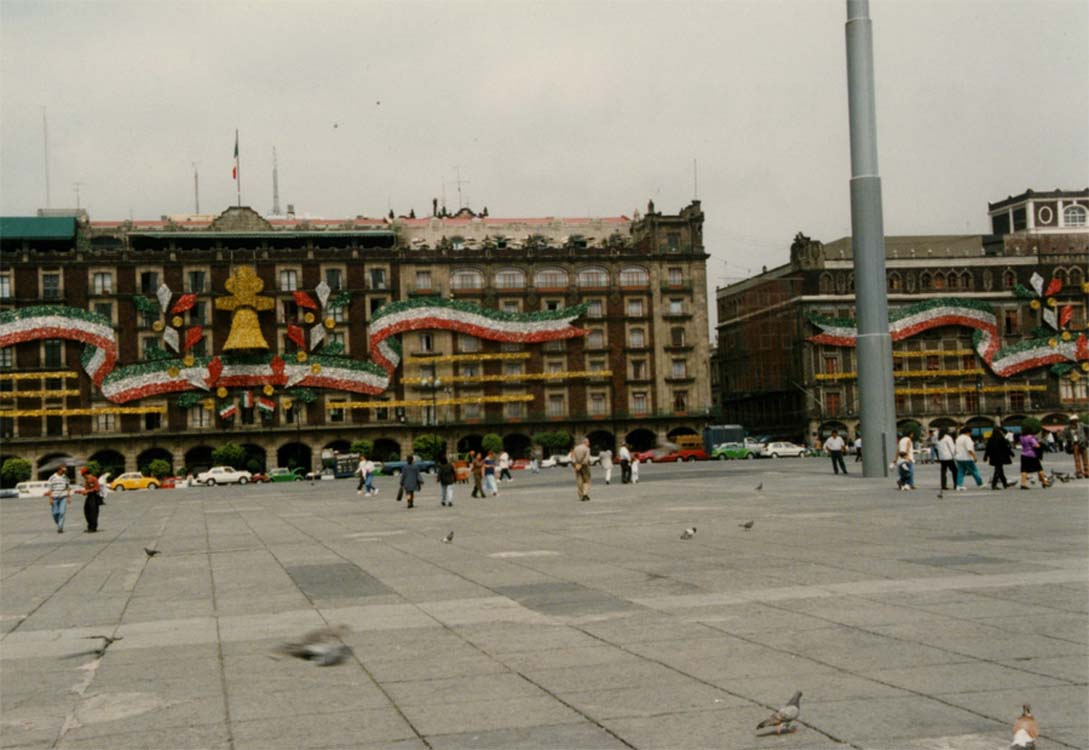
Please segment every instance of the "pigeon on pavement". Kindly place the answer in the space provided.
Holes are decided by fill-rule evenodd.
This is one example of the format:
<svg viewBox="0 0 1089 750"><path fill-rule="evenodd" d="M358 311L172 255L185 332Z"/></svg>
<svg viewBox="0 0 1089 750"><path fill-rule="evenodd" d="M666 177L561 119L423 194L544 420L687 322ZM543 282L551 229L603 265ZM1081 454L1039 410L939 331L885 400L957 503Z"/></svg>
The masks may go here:
<svg viewBox="0 0 1089 750"><path fill-rule="evenodd" d="M147 557L151 558L155 556L160 554L160 551L158 550L145 547L144 550L147 556Z"/></svg>
<svg viewBox="0 0 1089 750"><path fill-rule="evenodd" d="M773 713L769 717L758 724L757 730L768 728L775 728L777 734L793 732L797 728L790 725L796 720L800 712L800 700L802 695L802 691L797 691L785 705Z"/></svg>
<svg viewBox="0 0 1089 750"><path fill-rule="evenodd" d="M1013 739L1010 745L1011 750L1034 750L1036 739L1038 735L1038 724L1031 712L1030 704L1024 704L1021 715L1014 723L1012 729Z"/></svg>
<svg viewBox="0 0 1089 750"><path fill-rule="evenodd" d="M753 489L756 491L762 491L763 487L763 482L761 482Z"/></svg>
<svg viewBox="0 0 1089 750"><path fill-rule="evenodd" d="M754 524L754 520L750 520L744 523L738 525L747 531L753 528Z"/></svg>
<svg viewBox="0 0 1089 750"><path fill-rule="evenodd" d="M944 495L944 490L940 489L937 494L936 497L939 499L943 499Z"/></svg>
<svg viewBox="0 0 1089 750"><path fill-rule="evenodd" d="M697 530L695 526L690 528L686 528L682 533L680 537L681 540L688 540L694 537Z"/></svg>
<svg viewBox="0 0 1089 750"><path fill-rule="evenodd" d="M442 542L447 543L451 543L454 537L454 530L450 530L447 535L442 538Z"/></svg>
<svg viewBox="0 0 1089 750"><path fill-rule="evenodd" d="M341 641L342 637L347 634L348 630L346 626L339 625L334 627L319 629L307 634L301 641L288 643L280 647L280 652L297 658L314 662L317 666L333 666L343 662L353 654L352 649Z"/></svg>
<svg viewBox="0 0 1089 750"><path fill-rule="evenodd" d="M123 636L115 636L113 637L105 635L93 635L84 637L84 639L102 639L102 645L97 649L91 653L98 656L102 656L111 645L115 642L123 639Z"/></svg>

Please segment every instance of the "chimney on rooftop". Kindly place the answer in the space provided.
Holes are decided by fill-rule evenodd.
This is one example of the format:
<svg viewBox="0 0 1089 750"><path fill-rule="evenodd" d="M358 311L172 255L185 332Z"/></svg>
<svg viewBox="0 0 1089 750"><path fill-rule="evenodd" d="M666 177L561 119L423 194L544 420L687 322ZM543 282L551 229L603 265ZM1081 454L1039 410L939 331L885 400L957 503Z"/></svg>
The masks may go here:
<svg viewBox="0 0 1089 750"><path fill-rule="evenodd" d="M286 217L292 221L295 217L295 209L293 204L287 204L287 208Z"/></svg>

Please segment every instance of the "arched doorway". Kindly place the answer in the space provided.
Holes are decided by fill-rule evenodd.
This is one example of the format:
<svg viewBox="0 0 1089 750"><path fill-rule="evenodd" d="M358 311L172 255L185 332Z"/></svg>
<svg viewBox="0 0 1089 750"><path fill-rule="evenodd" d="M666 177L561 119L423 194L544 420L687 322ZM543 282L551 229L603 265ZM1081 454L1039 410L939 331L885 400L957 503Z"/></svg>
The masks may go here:
<svg viewBox="0 0 1089 750"><path fill-rule="evenodd" d="M336 453L349 453L351 444L348 440L341 439L337 439L326 444L323 448L323 450L330 450Z"/></svg>
<svg viewBox="0 0 1089 750"><path fill-rule="evenodd" d="M245 457L243 462L244 468L252 473L262 473L266 472L267 468L266 449L261 446L250 443L246 443L241 446L245 452Z"/></svg>
<svg viewBox="0 0 1089 750"><path fill-rule="evenodd" d="M837 431L839 435L845 438L849 435L848 428L846 424L840 421L833 420L822 423L819 428L819 434L823 442L829 436L833 430Z"/></svg>
<svg viewBox="0 0 1089 750"><path fill-rule="evenodd" d="M401 456L401 447L398 441L388 438L379 438L374 441L373 450L375 459L381 461L398 460Z"/></svg>
<svg viewBox="0 0 1089 750"><path fill-rule="evenodd" d="M55 472L58 466L64 463L68 468L68 472L70 476L74 476L74 457L66 453L52 453L44 455L37 460L37 475L40 480L48 479L49 475Z"/></svg>
<svg viewBox="0 0 1089 750"><path fill-rule="evenodd" d="M1003 427L1007 428L1015 427L1019 428L1027 417L1027 415L1022 414L1008 415L1002 419L1002 423Z"/></svg>
<svg viewBox="0 0 1089 750"><path fill-rule="evenodd" d="M978 416L969 419L965 422L964 426L971 429L971 435L977 439L985 439L989 437L994 427L994 422L990 418ZM1017 433L1021 430L1019 424L1018 425L1009 427L1009 431Z"/></svg>
<svg viewBox="0 0 1089 750"><path fill-rule="evenodd" d="M513 433L505 436L503 439L504 448L512 458L529 458L532 447L532 441L530 437L522 433Z"/></svg>
<svg viewBox="0 0 1089 750"><path fill-rule="evenodd" d="M457 452L462 455L466 454L470 451L475 451L479 452L482 448L482 435L476 434L463 436L457 443Z"/></svg>
<svg viewBox="0 0 1089 750"><path fill-rule="evenodd" d="M1044 416L1041 420L1042 426L1053 431L1065 428L1069 423L1069 418L1066 414L1055 413Z"/></svg>
<svg viewBox="0 0 1089 750"><path fill-rule="evenodd" d="M910 434L916 440L924 434L922 426L917 420L911 419L905 419L897 422L897 430L898 434L902 435L906 433Z"/></svg>
<svg viewBox="0 0 1089 750"><path fill-rule="evenodd" d="M158 447L152 447L140 453L137 457L137 468L146 476L151 476L150 467L151 462L159 460L165 461L169 466L169 470L166 475L173 475L174 471L173 456L171 452L165 449Z"/></svg>
<svg viewBox="0 0 1089 750"><path fill-rule="evenodd" d="M295 442L291 442L280 446L277 451L277 466L290 469L301 469L305 471L309 471L313 468L311 462L312 456L310 447L306 444Z"/></svg>
<svg viewBox="0 0 1089 750"><path fill-rule="evenodd" d="M213 456L213 447L202 445L189 449L184 456L186 474L195 476L200 473L209 469L214 465Z"/></svg>
<svg viewBox="0 0 1089 750"><path fill-rule="evenodd" d="M672 442L676 440L677 437L689 435L699 435L699 433L693 428L685 426L681 426L675 428L667 433L668 440Z"/></svg>
<svg viewBox="0 0 1089 750"><path fill-rule="evenodd" d="M625 441L634 451L645 451L655 448L657 443L657 436L655 432L646 428L637 428L627 433L625 437Z"/></svg>
<svg viewBox="0 0 1089 750"><path fill-rule="evenodd" d="M603 450L609 450L615 454L617 450L615 435L607 430L596 430L586 434L590 441L591 451L594 453L599 453Z"/></svg>
<svg viewBox="0 0 1089 750"><path fill-rule="evenodd" d="M124 455L117 451L108 449L104 449L94 453L89 457L89 461L94 461L98 463L102 476L108 475L115 478L122 473L124 473L126 464Z"/></svg>

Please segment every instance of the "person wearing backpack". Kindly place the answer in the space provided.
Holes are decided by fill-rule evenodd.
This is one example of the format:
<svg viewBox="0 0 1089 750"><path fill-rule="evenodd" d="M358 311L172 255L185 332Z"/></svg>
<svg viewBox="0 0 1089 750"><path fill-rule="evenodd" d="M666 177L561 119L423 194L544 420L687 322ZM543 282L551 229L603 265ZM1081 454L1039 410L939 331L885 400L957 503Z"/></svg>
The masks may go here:
<svg viewBox="0 0 1089 750"><path fill-rule="evenodd" d="M441 455L438 460L438 469L437 473L440 486L440 500L442 506L452 507L454 503L454 486L456 482L456 472L454 467L447 459L445 455Z"/></svg>

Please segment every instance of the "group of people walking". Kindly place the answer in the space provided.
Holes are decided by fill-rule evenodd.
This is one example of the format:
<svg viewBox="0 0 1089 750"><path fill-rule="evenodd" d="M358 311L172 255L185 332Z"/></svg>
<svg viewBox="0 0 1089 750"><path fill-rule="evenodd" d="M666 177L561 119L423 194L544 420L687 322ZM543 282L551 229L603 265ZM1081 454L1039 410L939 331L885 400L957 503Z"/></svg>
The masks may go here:
<svg viewBox="0 0 1089 750"><path fill-rule="evenodd" d="M68 477L67 464L61 463L49 478L46 496L50 504L51 513L58 533L63 533L70 496L76 494L84 495L84 514L87 525L85 530L88 534L98 532L99 507L105 504L102 498L101 487L98 477L93 474L88 467L82 467L79 472L83 482L83 487L74 487Z"/></svg>

